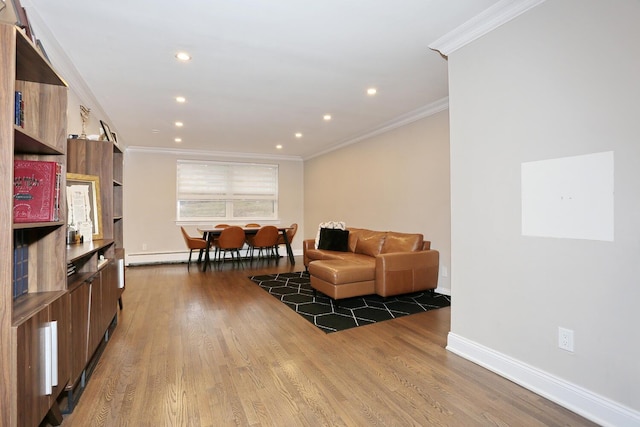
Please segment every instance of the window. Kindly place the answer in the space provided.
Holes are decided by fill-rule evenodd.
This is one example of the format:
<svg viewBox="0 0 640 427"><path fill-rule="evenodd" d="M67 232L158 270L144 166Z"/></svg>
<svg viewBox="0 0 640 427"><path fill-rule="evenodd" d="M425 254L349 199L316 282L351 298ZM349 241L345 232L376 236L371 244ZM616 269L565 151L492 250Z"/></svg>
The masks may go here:
<svg viewBox="0 0 640 427"><path fill-rule="evenodd" d="M177 160L177 221L216 220L258 220L277 219L278 213L278 165L273 165L223 162Z"/></svg>

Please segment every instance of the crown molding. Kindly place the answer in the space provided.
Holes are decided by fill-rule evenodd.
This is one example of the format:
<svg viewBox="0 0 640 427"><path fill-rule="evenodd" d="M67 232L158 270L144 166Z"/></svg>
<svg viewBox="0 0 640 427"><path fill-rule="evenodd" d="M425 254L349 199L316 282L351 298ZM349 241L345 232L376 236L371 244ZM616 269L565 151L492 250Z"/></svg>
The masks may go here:
<svg viewBox="0 0 640 427"><path fill-rule="evenodd" d="M149 147L143 146L128 146L125 152L141 152L157 154L218 157L223 158L238 158L260 160L301 161L306 160L343 148L347 146L376 136L382 134L445 110L448 108L448 96L444 98L420 108L400 116L368 132L342 142L330 148L303 158L298 156L268 155L256 153L225 152L217 151L164 148Z"/></svg>
<svg viewBox="0 0 640 427"><path fill-rule="evenodd" d="M390 121L385 123L380 126L360 135L343 141L325 150L313 154L304 158L304 160L309 160L367 139L383 134L392 130L430 116L445 110L449 107L449 98L445 97L432 103L397 117Z"/></svg>
<svg viewBox="0 0 640 427"><path fill-rule="evenodd" d="M173 155L180 155L204 157L233 158L237 158L259 160L302 161L303 159L298 156L291 156L255 153L229 152L203 150L187 149L181 149L163 148L140 146L128 146L125 152L140 152L156 154Z"/></svg>
<svg viewBox="0 0 640 427"><path fill-rule="evenodd" d="M429 44L429 48L438 52L445 56L450 54L515 18L547 0L501 0L478 15L433 42Z"/></svg>

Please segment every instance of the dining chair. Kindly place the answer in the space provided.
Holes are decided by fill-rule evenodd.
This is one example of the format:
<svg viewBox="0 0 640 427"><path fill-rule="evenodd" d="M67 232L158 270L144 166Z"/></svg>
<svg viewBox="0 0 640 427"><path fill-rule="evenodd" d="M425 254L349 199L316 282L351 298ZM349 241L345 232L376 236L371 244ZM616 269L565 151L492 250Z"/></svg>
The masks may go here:
<svg viewBox="0 0 640 427"><path fill-rule="evenodd" d="M298 229L298 225L297 223L293 223L286 231L288 243L291 244L295 235L296 235ZM285 245L284 236L281 234L279 234L278 239L278 241L276 245L276 256L280 257L279 252L279 246L281 245Z"/></svg>
<svg viewBox="0 0 640 427"><path fill-rule="evenodd" d="M245 232L240 226L230 226L225 228L224 228L216 242L216 249L218 253L223 258L219 261L225 261L227 251L231 253L232 260L236 260L241 261L241 258L239 250L244 246L245 240Z"/></svg>
<svg viewBox="0 0 640 427"><path fill-rule="evenodd" d="M199 260L201 259L202 251L207 250L208 244L207 240L203 238L190 236L184 227L181 226L181 231L186 244L189 250L188 266L187 264L188 270L189 270L192 254L193 250L199 250Z"/></svg>
<svg viewBox="0 0 640 427"><path fill-rule="evenodd" d="M257 228L261 227L261 225L257 223L250 223L245 225L245 228Z"/></svg>
<svg viewBox="0 0 640 427"><path fill-rule="evenodd" d="M272 255L274 255L273 250L278 242L279 232L277 227L271 225L267 225L260 228L254 236L248 236L251 237L247 240L250 250L250 259L253 260L254 250L258 248L258 259L262 253L270 250Z"/></svg>
<svg viewBox="0 0 640 427"><path fill-rule="evenodd" d="M218 239L218 237L214 237L211 241L212 241L212 246L214 249L214 261L215 261L218 255L218 248L216 244ZM226 228L230 226L229 224L216 224L214 228L218 229L222 229ZM206 238L206 235L202 237Z"/></svg>

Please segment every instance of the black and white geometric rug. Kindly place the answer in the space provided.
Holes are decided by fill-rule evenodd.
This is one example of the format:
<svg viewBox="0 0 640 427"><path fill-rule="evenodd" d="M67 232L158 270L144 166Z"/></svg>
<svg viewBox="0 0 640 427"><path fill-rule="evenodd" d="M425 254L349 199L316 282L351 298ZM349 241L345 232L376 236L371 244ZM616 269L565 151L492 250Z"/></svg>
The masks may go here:
<svg viewBox="0 0 640 427"><path fill-rule="evenodd" d="M313 297L313 290L310 285L309 275L305 271L299 272L254 276L250 277L251 280L294 310L299 314L325 332L329 333L431 310L449 306L451 302L451 297L436 293L432 296L430 292L421 292L385 298L375 295L342 299L337 307L334 300L318 292L317 296Z"/></svg>

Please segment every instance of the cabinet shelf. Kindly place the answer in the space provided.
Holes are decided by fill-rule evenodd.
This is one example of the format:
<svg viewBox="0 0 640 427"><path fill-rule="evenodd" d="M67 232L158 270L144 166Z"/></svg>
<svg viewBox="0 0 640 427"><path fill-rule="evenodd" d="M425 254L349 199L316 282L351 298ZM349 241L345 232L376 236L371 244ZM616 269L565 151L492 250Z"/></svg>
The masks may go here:
<svg viewBox="0 0 640 427"><path fill-rule="evenodd" d="M14 124L14 152L20 154L30 154L53 155L58 155L63 156L65 153L47 143L42 141L37 137L33 135L29 132Z"/></svg>
<svg viewBox="0 0 640 427"><path fill-rule="evenodd" d="M67 245L67 262L70 263L74 262L82 258L93 255L95 253L111 245L114 243L113 239L104 239L102 240L96 240L79 244Z"/></svg>
<svg viewBox="0 0 640 427"><path fill-rule="evenodd" d="M95 276L96 272L84 272L82 273L76 273L71 276L69 276L67 282L67 286L68 292L72 292L93 276Z"/></svg>
<svg viewBox="0 0 640 427"><path fill-rule="evenodd" d="M61 221L54 222L42 222L20 223L13 223L13 230L20 229L44 228L50 227L55 228L65 225L65 223Z"/></svg>
<svg viewBox="0 0 640 427"><path fill-rule="evenodd" d="M14 300L12 320L12 326L18 326L31 317L45 306L50 304L65 294L67 291L50 291L48 292L28 293Z"/></svg>
<svg viewBox="0 0 640 427"><path fill-rule="evenodd" d="M20 80L53 85L63 86L67 86L66 83L50 65L29 39L20 31L16 31L16 79Z"/></svg>

